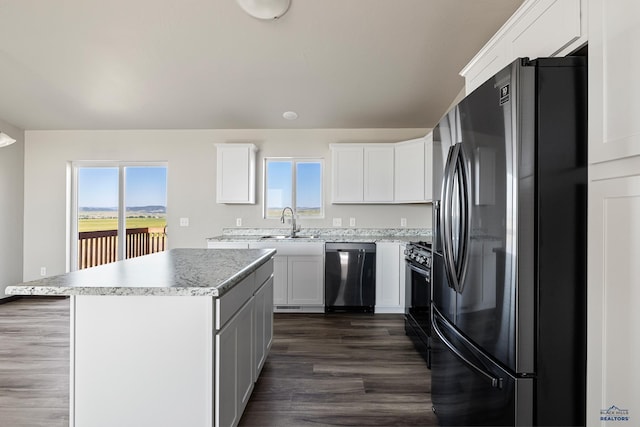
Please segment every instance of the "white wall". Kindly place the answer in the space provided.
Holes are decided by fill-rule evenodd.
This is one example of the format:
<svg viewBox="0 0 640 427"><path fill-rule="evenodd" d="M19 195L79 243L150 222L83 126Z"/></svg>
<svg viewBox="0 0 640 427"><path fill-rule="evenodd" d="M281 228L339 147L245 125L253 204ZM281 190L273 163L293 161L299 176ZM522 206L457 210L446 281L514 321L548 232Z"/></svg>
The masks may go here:
<svg viewBox="0 0 640 427"><path fill-rule="evenodd" d="M22 281L23 245L23 216L24 160L24 131L0 119L0 130L16 139L16 143L6 147L0 148L0 299L5 297L4 291L6 287Z"/></svg>
<svg viewBox="0 0 640 427"><path fill-rule="evenodd" d="M279 220L262 220L262 159L266 156L311 156L325 158L324 184L325 206L325 218L321 220L301 220L302 227L331 227L333 217L341 217L345 226L350 217L356 217L358 227L400 227L400 217L407 218L408 227L431 227L431 205L330 205L330 182L331 170L329 144L343 142L395 142L425 135L430 129L323 129L319 130L172 130L102 131L27 131L25 154L25 190L24 279L29 280L39 278L40 267L46 267L48 275L65 273L67 257L67 210L68 204L67 165L72 160L168 161L168 238L170 247L206 247L205 238L221 234L222 228L235 227L235 218L242 217L243 227L281 227ZM216 173L216 153L214 143L251 142L258 146L257 201L256 205L220 205L215 203ZM178 227L180 217L189 217L190 227Z"/></svg>

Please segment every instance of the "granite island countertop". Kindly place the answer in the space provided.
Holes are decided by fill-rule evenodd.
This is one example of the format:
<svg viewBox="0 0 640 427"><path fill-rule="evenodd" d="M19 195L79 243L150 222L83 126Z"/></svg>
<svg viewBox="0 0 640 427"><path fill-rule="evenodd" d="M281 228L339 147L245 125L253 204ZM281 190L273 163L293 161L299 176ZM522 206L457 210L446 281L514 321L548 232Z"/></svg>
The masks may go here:
<svg viewBox="0 0 640 427"><path fill-rule="evenodd" d="M181 296L202 296L221 297L238 283L275 255L275 249L229 249L225 250L207 249L173 249L167 251L121 261L87 269L41 279L7 287L5 291L6 295L33 295L50 296L89 295L154 296L158 295Z"/></svg>

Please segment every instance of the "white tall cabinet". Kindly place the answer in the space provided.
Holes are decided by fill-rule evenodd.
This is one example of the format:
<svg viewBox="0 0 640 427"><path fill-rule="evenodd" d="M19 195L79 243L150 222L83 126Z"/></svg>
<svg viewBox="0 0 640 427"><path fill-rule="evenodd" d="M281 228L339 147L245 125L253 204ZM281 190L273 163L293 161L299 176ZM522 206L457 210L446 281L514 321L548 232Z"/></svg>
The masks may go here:
<svg viewBox="0 0 640 427"><path fill-rule="evenodd" d="M404 313L405 291L404 271L405 267L404 258L404 245L398 242L376 242L376 298L375 313Z"/></svg>
<svg viewBox="0 0 640 427"><path fill-rule="evenodd" d="M587 422L587 426L600 426L616 424L635 425L640 417L640 311L640 188L640 80L638 76L640 57L636 54L640 43L640 3L636 0L589 0L589 162L588 297ZM600 417L612 416L605 411L613 406L618 416L630 418L625 422L609 422Z"/></svg>

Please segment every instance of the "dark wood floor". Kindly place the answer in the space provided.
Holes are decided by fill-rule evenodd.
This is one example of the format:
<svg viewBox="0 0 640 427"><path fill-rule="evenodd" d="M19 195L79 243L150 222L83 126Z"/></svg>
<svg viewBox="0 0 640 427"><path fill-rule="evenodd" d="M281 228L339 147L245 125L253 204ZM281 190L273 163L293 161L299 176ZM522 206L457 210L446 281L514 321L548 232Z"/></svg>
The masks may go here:
<svg viewBox="0 0 640 427"><path fill-rule="evenodd" d="M47 426L56 427L68 426L69 402L69 300L62 298L41 298L23 299L0 305L0 426L15 427Z"/></svg>
<svg viewBox="0 0 640 427"><path fill-rule="evenodd" d="M401 315L334 314L330 315L278 314L274 324L274 342L269 356L241 422L241 426L417 426L438 425L431 409L430 372L404 333L404 323Z"/></svg>
<svg viewBox="0 0 640 427"><path fill-rule="evenodd" d="M274 324L274 344L241 422L241 426L422 426L437 425L431 410L429 371L404 334L402 317L398 315L344 315L277 314ZM68 426L69 354L69 299L29 298L0 305L0 425L13 427L40 426Z"/></svg>

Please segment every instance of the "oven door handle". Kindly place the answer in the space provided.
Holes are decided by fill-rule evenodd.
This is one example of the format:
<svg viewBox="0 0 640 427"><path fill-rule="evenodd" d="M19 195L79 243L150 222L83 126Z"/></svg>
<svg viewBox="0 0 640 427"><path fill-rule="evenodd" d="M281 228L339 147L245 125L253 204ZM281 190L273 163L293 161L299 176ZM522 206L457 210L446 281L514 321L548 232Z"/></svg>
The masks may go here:
<svg viewBox="0 0 640 427"><path fill-rule="evenodd" d="M426 270L420 268L408 262L407 261L407 266L412 270L426 277L429 275L429 272Z"/></svg>

